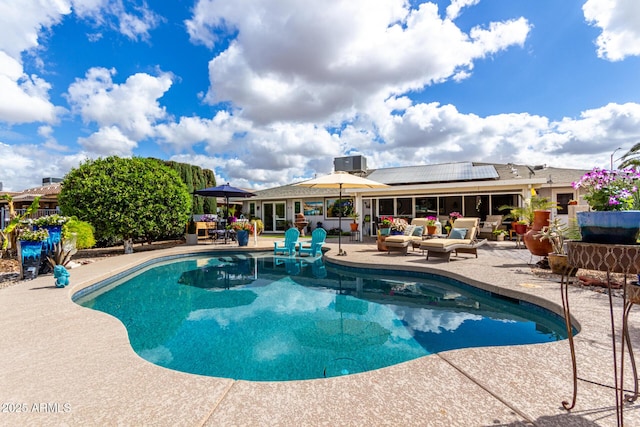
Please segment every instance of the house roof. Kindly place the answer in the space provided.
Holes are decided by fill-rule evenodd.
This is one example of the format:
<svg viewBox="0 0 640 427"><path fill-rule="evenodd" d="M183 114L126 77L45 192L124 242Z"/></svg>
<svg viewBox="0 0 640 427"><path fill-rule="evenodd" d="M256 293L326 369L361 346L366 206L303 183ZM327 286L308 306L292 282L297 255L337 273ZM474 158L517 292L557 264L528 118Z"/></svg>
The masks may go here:
<svg viewBox="0 0 640 427"><path fill-rule="evenodd" d="M577 180L589 170L557 168L542 166L533 166L510 164L500 164L473 162L459 162L452 163L385 168L370 170L364 174L366 178L393 186L412 185L460 182L462 185L475 182L494 182L498 185L501 181L528 180L536 179L538 186L541 181L557 186L570 186L572 182ZM338 195L338 190L332 189L308 188L290 184L254 192L257 196L252 200L273 200L299 198L329 197Z"/></svg>
<svg viewBox="0 0 640 427"><path fill-rule="evenodd" d="M9 194L12 196L13 200L17 202L22 201L33 201L36 197L40 196L44 199L56 199L61 190L61 183L49 183L45 185L24 190L20 192L1 192L0 194Z"/></svg>
<svg viewBox="0 0 640 427"><path fill-rule="evenodd" d="M476 165L471 162L454 163L423 165L387 168L374 170L367 174L367 178L376 181L391 185L423 183L448 182L491 179L499 179L499 175L493 165Z"/></svg>

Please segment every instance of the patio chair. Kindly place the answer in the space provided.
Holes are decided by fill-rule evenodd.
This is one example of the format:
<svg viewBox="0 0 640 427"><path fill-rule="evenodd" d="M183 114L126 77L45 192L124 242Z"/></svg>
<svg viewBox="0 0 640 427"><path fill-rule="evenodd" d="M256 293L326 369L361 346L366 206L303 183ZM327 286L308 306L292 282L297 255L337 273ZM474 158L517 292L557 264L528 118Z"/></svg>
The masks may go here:
<svg viewBox="0 0 640 427"><path fill-rule="evenodd" d="M466 253L473 254L477 257L477 248L485 244L487 239L478 240L476 236L478 230L479 218L459 218L454 222L454 227L447 238L443 239L432 239L421 242L420 249L427 251L426 258L428 260L430 255L444 258L449 262L451 253L455 251L457 257L461 253Z"/></svg>
<svg viewBox="0 0 640 427"><path fill-rule="evenodd" d="M300 233L298 229L294 227L288 229L285 233L285 241L274 241L274 255L281 253L290 255L295 255L297 245L299 244L298 240Z"/></svg>
<svg viewBox="0 0 640 427"><path fill-rule="evenodd" d="M486 220L480 223L480 227L478 231L478 237L485 238L493 238L493 232L499 229L502 225L503 215L487 215Z"/></svg>
<svg viewBox="0 0 640 427"><path fill-rule="evenodd" d="M410 245L414 248L419 246L422 241L424 233L426 235L427 219L425 218L415 218L411 221L411 225L405 230L405 234L401 235L388 236L384 241L384 245L386 246L388 254L393 250L401 251L405 256Z"/></svg>
<svg viewBox="0 0 640 427"><path fill-rule="evenodd" d="M325 244L326 234L327 234L325 230L321 228L316 228L312 233L312 238L310 242L301 242L298 250L300 255L305 254L314 257L322 253L321 247Z"/></svg>

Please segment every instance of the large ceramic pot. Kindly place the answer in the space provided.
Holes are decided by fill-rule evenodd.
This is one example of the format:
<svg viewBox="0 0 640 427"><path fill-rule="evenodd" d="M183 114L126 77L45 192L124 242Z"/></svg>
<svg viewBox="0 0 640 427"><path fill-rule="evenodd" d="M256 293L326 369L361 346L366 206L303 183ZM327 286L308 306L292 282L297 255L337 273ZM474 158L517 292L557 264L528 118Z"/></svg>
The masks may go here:
<svg viewBox="0 0 640 427"><path fill-rule="evenodd" d="M48 239L43 242L42 246L44 252L51 253L54 249L55 245L61 242L62 229L62 225L48 225L39 228L43 228L47 230L49 235ZM37 229L39 227L33 227Z"/></svg>
<svg viewBox="0 0 640 427"><path fill-rule="evenodd" d="M527 225L525 224L513 223L513 229L515 230L516 234L518 234L522 235L526 233L527 229Z"/></svg>
<svg viewBox="0 0 640 427"><path fill-rule="evenodd" d="M236 238L239 246L246 246L248 245L249 235L249 231L247 230L240 230L236 232Z"/></svg>
<svg viewBox="0 0 640 427"><path fill-rule="evenodd" d="M531 229L524 234L523 238L525 245L533 255L546 257L549 253L553 251L552 245L548 239L542 240L535 236L541 231L543 227L549 225L549 219L551 211L547 210L536 210L534 213L534 221L531 227Z"/></svg>
<svg viewBox="0 0 640 427"><path fill-rule="evenodd" d="M21 240L19 243L19 253L21 264L21 275L23 279L35 279L38 275L40 268L43 243L42 241L25 241Z"/></svg>
<svg viewBox="0 0 640 427"><path fill-rule="evenodd" d="M434 225L427 225L427 231L429 235L435 235L437 232L437 227Z"/></svg>
<svg viewBox="0 0 640 427"><path fill-rule="evenodd" d="M572 277L576 275L577 269L569 266L568 259L568 255L564 254L549 253L548 256L549 266L552 272L553 273L562 275L563 274L567 274Z"/></svg>
<svg viewBox="0 0 640 427"><path fill-rule="evenodd" d="M640 229L640 211L593 211L591 212L577 212L577 220L581 233L583 242L592 243L617 244L637 244L638 233Z"/></svg>

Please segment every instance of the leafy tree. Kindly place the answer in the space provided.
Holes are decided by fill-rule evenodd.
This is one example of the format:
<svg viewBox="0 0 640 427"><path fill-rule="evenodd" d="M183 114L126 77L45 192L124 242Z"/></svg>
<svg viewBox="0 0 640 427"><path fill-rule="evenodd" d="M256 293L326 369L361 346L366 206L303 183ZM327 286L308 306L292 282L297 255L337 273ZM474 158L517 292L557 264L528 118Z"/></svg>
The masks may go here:
<svg viewBox="0 0 640 427"><path fill-rule="evenodd" d="M182 234L189 215L191 200L186 186L175 171L155 159L135 158L127 159L113 156L84 162L77 168L71 170L64 178L61 192L58 199L62 211L65 215L73 216L94 226L96 239L123 239L125 253L133 253L133 239L140 238L151 240L170 234Z"/></svg>
<svg viewBox="0 0 640 427"><path fill-rule="evenodd" d="M171 161L167 161L159 160L176 171L187 186L188 194L192 194L194 190L215 186L216 182L214 172L209 169L204 169L198 166ZM217 204L216 198L208 197L192 196L192 214L216 213Z"/></svg>

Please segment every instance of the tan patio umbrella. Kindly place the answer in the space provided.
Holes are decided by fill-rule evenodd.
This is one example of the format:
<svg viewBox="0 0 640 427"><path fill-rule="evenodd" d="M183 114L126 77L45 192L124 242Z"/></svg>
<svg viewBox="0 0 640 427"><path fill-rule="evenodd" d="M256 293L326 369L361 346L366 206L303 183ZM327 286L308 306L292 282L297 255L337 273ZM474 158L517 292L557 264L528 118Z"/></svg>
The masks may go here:
<svg viewBox="0 0 640 427"><path fill-rule="evenodd" d="M326 188L339 188L339 200L342 200L342 188L377 188L388 187L388 185L350 174L347 172L339 171L328 175L294 184L295 185L307 187ZM346 252L343 252L341 248L341 233L339 235L339 250L338 255L346 255ZM342 208L339 211L339 229L341 230Z"/></svg>

